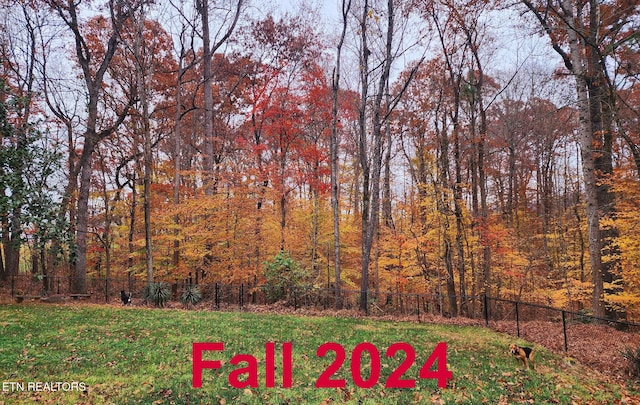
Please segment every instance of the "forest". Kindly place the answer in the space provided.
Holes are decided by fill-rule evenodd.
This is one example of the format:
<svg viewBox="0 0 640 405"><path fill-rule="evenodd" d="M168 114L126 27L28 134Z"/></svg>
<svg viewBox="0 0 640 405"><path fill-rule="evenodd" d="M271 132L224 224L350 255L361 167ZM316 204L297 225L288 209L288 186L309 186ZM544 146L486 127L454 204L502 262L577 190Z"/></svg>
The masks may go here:
<svg viewBox="0 0 640 405"><path fill-rule="evenodd" d="M267 264L286 259L295 270L295 283L332 289L337 297L345 290L361 291L360 305L365 309L370 292L439 293L448 297L451 316L468 312L468 298L481 295L534 302L620 319L638 320L640 313L640 84L640 9L638 0L333 0L282 4L248 0L94 0L0 0L0 235L0 281L19 274L69 277L72 291L86 293L89 277L133 278L145 281L191 279L197 282L264 280Z"/></svg>

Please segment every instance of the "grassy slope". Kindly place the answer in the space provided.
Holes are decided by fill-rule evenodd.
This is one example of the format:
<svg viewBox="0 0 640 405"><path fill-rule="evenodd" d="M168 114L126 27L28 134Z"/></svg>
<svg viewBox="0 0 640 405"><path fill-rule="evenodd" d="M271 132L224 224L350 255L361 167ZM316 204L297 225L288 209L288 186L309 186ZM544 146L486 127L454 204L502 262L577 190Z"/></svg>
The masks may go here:
<svg viewBox="0 0 640 405"><path fill-rule="evenodd" d="M536 371L525 371L506 353L511 337L480 328L384 322L338 318L315 318L244 313L165 310L95 306L49 306L22 304L0 306L0 382L23 381L82 381L89 387L87 393L67 392L0 392L0 403L29 403L35 400L53 403L178 403L372 403L516 403L569 403L573 402L612 403L627 395L625 387L609 383L590 371L543 350L537 352L538 367ZM382 382L400 362L402 357L386 359L383 353L390 344L401 341L411 344L416 352L416 364L403 377L418 380L416 389L385 389L381 383L370 389L359 389L350 379L348 357L337 376L348 379L346 389L317 389L314 382L334 357L316 358L316 348L329 340L343 344L348 353L359 342L373 342L382 354ZM278 388L281 376L276 370L276 388L264 388L264 346L267 341L293 342L293 389ZM206 354L205 359L220 359L224 364L222 370L205 370L202 389L191 387L191 342L218 342L225 343L225 352ZM447 389L438 389L435 380L417 379L419 368L440 340L448 343L448 368L454 373ZM238 366L228 364L232 355L246 352L259 359L260 388L232 389L225 376ZM277 349L276 365L280 357Z"/></svg>

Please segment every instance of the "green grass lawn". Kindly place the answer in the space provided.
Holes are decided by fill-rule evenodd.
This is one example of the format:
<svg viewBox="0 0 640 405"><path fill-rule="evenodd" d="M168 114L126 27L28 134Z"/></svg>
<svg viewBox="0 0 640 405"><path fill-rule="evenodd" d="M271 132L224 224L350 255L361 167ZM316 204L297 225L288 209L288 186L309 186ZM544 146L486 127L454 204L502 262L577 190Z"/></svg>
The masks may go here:
<svg viewBox="0 0 640 405"><path fill-rule="evenodd" d="M38 401L44 403L138 404L167 403L327 404L486 403L613 403L628 395L630 388L611 382L584 368L538 347L536 370L524 370L506 351L513 338L482 328L387 322L357 319L294 316L232 312L211 312L164 309L124 308L101 306L19 304L0 306L0 404L31 403ZM370 342L380 355L380 379L372 388L360 388L352 379L352 350L364 342ZM419 371L439 341L447 344L447 367L453 374L446 388L439 388L436 379L419 379ZM225 351L203 353L204 360L221 360L221 369L204 369L202 388L192 388L192 346L193 342L224 342ZM346 360L331 379L346 379L345 388L316 388L317 378L335 361L334 351L323 357L316 357L316 350L326 342L338 342L345 350ZM390 374L404 362L406 356L401 352L392 357L385 357L386 348L397 342L406 342L415 352L415 362L400 378L417 381L414 388L388 388L384 385ZM232 357L246 353L257 360L259 387L233 387L228 380L228 374L248 367L246 361L232 365ZM292 388L282 388L282 342L292 342ZM266 342L275 342L275 388L265 388ZM368 353L363 353L359 374L366 380L372 372ZM55 391L47 391L44 383L68 383ZM84 392L69 388L72 382L84 384L87 388ZM241 382L249 374L235 372ZM17 382L25 385L23 392Z"/></svg>

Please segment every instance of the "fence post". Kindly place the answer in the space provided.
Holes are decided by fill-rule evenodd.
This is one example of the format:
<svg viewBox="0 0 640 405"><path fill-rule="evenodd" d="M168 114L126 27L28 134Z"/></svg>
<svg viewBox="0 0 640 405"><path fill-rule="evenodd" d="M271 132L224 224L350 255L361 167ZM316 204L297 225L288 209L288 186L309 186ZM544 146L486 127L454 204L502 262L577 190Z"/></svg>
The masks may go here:
<svg viewBox="0 0 640 405"><path fill-rule="evenodd" d="M565 352L568 352L567 331L566 333L566 314L564 310L562 312L563 334L564 336L564 346Z"/></svg>
<svg viewBox="0 0 640 405"><path fill-rule="evenodd" d="M244 284L241 284L240 286L240 290L239 294L240 294L239 298L239 302L240 308L243 308L243 298L244 288Z"/></svg>
<svg viewBox="0 0 640 405"><path fill-rule="evenodd" d="M417 315L419 324L421 322L420 315L420 306L421 302L420 301L420 295L418 294L416 294L417 308Z"/></svg>
<svg viewBox="0 0 640 405"><path fill-rule="evenodd" d="M366 302L365 309L365 315L368 316L369 314L369 304L368 289L364 291L365 297L365 304Z"/></svg>
<svg viewBox="0 0 640 405"><path fill-rule="evenodd" d="M484 295L483 293L484 309L483 309L485 321L485 325L488 326L489 319L489 315L488 300L486 293Z"/></svg>
<svg viewBox="0 0 640 405"><path fill-rule="evenodd" d="M217 281L215 284L215 299L216 309L219 309L219 285Z"/></svg>
<svg viewBox="0 0 640 405"><path fill-rule="evenodd" d="M298 309L297 302L297 295L296 291L297 291L295 287L293 289L294 306L294 310L296 310Z"/></svg>
<svg viewBox="0 0 640 405"><path fill-rule="evenodd" d="M519 308L517 300L515 303L515 311L517 330L517 337L520 337L519 318Z"/></svg>

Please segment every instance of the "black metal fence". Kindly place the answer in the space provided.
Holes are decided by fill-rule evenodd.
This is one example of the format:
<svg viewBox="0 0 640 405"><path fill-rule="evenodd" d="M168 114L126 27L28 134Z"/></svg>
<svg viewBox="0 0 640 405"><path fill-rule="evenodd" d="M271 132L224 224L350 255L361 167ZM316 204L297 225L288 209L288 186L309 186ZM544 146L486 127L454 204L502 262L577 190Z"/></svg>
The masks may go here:
<svg viewBox="0 0 640 405"><path fill-rule="evenodd" d="M448 317L455 313L480 322L484 321L485 325L498 329L498 325L509 325L515 334L520 337L524 328L532 322L545 322L545 333L556 335L563 343L565 352L570 350L571 329L577 325L596 323L631 332L640 332L640 323L594 317L586 313L566 310L538 304L484 296L459 298L440 294L399 293L390 291L368 291L366 316L393 316L424 321L430 316ZM357 290L342 289L339 304L334 289L311 287L296 287L272 289L253 280L238 284L220 283L202 283L198 284L205 305L212 309L246 308L255 305L271 304L276 300L293 309L308 308L324 310L338 307L345 310L358 310L360 306L361 292ZM70 293L71 277L61 276L46 278L39 276L19 275L0 282L0 295L9 295L17 300L57 296L79 297ZM88 295L82 297L95 302L119 302L120 290L132 292L134 303L141 302L146 281L133 278L111 278L87 277ZM173 301L179 302L184 290L192 284L187 280L167 281L171 289Z"/></svg>
<svg viewBox="0 0 640 405"><path fill-rule="evenodd" d="M640 323L594 316L585 312L573 311L532 303L488 297L484 297L485 302L483 306L486 310L485 315L485 322L487 326L496 326L490 323L513 323L515 327L515 333L519 338L523 333L525 328L533 322L544 322L544 330L547 335L556 335L563 344L562 348L566 352L570 350L572 331L582 325L595 324L603 325L631 333L640 332Z"/></svg>
<svg viewBox="0 0 640 405"><path fill-rule="evenodd" d="M295 287L281 288L276 292L254 279L243 283L199 283L198 286L204 302L217 309L231 307L243 308L248 305L264 305L274 303L274 297L294 309L305 308L327 309L338 307L347 310L356 310L360 308L361 290L342 289L339 304L334 289L314 287ZM447 296L439 294L400 293L389 291L367 291L367 315L392 315L408 317L415 317L418 321L425 314L451 316L450 300ZM67 276L46 277L26 275L18 275L0 283L0 291L7 291L11 297L23 297L38 298L55 295L73 297L70 289L72 278ZM108 302L120 300L120 290L131 292L134 300L140 299L147 284L146 280L121 278L88 277L86 281L89 301L98 302ZM188 279L167 281L171 289L173 300L179 302L184 290L193 284ZM479 318L482 313L482 302L478 297L465 299L465 304L470 310L469 317Z"/></svg>

